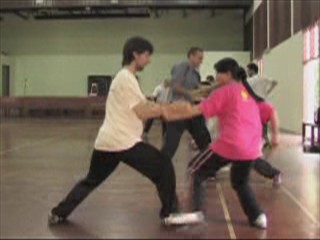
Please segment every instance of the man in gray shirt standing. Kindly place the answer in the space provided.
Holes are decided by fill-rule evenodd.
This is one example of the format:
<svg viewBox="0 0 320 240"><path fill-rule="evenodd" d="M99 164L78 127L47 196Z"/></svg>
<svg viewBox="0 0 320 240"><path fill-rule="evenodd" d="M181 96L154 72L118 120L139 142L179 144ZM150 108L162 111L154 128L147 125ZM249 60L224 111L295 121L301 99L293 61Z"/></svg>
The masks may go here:
<svg viewBox="0 0 320 240"><path fill-rule="evenodd" d="M173 67L171 73L172 78L171 85L172 87L171 102L181 101L185 101L192 102L192 91L196 89L200 88L200 84L201 80L200 75L198 69L201 64L203 60L203 50L197 47L193 47L187 52L188 60L174 66ZM204 118L202 116L198 116L191 119L183 120L176 121L167 123L167 131L164 139L164 143L161 151L165 153L172 159L177 149L182 135L185 130L188 130L192 136L200 150L206 148L211 141L210 135L206 127Z"/></svg>

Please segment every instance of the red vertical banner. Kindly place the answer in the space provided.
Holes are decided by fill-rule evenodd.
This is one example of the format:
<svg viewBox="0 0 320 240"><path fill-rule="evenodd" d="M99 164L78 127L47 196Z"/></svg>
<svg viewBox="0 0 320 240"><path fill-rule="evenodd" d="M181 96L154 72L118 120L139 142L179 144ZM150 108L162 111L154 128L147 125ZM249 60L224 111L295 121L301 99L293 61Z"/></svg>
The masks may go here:
<svg viewBox="0 0 320 240"><path fill-rule="evenodd" d="M308 28L304 30L303 34L304 48L303 58L304 78L303 84L304 92L304 108L304 114L303 118L305 122L314 122L314 115L316 110L319 106L320 102L320 75L319 77L320 69L320 61L319 57L320 47L320 37L319 26L320 22L317 23Z"/></svg>
<svg viewBox="0 0 320 240"><path fill-rule="evenodd" d="M314 30L314 58L319 58L320 56L320 27L319 29L320 22L316 24L315 23Z"/></svg>
<svg viewBox="0 0 320 240"><path fill-rule="evenodd" d="M303 35L304 41L304 57L303 59L304 63L305 63L313 59L315 59L319 57L320 47L320 40L319 23L317 23L312 26L304 31Z"/></svg>

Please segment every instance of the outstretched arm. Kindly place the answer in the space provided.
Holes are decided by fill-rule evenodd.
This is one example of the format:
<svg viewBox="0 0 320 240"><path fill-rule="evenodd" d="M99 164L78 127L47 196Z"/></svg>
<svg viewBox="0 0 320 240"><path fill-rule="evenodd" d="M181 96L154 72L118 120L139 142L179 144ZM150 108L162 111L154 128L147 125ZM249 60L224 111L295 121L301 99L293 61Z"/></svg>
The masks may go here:
<svg viewBox="0 0 320 240"><path fill-rule="evenodd" d="M162 110L161 105L151 101L145 101L141 102L132 108L136 114L141 120L145 120L150 118L154 118L162 116Z"/></svg>
<svg viewBox="0 0 320 240"><path fill-rule="evenodd" d="M271 116L270 123L271 121L271 129L272 139L271 141L273 146L277 146L279 143L279 122L278 115L276 111L277 110L274 110Z"/></svg>
<svg viewBox="0 0 320 240"><path fill-rule="evenodd" d="M273 80L269 80L270 82L270 86L268 90L267 91L267 95L269 95L278 84L277 81Z"/></svg>
<svg viewBox="0 0 320 240"><path fill-rule="evenodd" d="M177 102L175 103L162 105L162 112L163 116L166 121L173 121L191 118L202 114L202 112L198 105L194 106L189 103L183 102Z"/></svg>

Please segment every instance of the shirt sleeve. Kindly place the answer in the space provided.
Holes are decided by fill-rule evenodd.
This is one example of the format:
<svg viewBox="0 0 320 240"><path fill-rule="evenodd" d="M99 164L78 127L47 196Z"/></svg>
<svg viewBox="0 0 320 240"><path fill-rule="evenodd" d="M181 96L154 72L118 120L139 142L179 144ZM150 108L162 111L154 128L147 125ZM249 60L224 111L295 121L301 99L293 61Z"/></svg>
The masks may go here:
<svg viewBox="0 0 320 240"><path fill-rule="evenodd" d="M158 85L154 90L152 96L153 94L153 97L157 98L157 96L158 98L161 92L161 85Z"/></svg>
<svg viewBox="0 0 320 240"><path fill-rule="evenodd" d="M246 79L248 80L247 81L252 88L255 83L255 78L254 77L250 77Z"/></svg>
<svg viewBox="0 0 320 240"><path fill-rule="evenodd" d="M275 111L273 106L269 103L265 101L264 102L258 103L259 110L260 114L260 116L262 124L264 124L268 123L271 119L272 115L274 112Z"/></svg>
<svg viewBox="0 0 320 240"><path fill-rule="evenodd" d="M135 79L131 79L130 77L126 83L123 87L123 95L124 99L123 100L128 102L128 105L130 109L132 109L139 104L146 101L146 98L141 91L140 87L137 80Z"/></svg>
<svg viewBox="0 0 320 240"><path fill-rule="evenodd" d="M219 89L218 89L211 93L211 95L207 98L201 102L199 106L202 112L206 119L208 119L212 117L220 114L223 108L225 101L226 97L225 97L227 89L223 87Z"/></svg>

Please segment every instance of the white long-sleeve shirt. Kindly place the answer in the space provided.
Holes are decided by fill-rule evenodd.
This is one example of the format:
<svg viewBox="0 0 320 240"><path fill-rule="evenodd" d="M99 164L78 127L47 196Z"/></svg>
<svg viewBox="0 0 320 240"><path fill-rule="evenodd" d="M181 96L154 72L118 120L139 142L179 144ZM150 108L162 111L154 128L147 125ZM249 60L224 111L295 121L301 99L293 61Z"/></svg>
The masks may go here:
<svg viewBox="0 0 320 240"><path fill-rule="evenodd" d="M270 80L266 78L261 78L257 75L254 76L248 79L248 82L252 88L255 93L259 96L265 99L268 97L269 91L272 86L273 80Z"/></svg>
<svg viewBox="0 0 320 240"><path fill-rule="evenodd" d="M155 88L153 93L153 97L155 97L157 102L161 103L165 103L168 102L169 99L168 99L170 91L170 88L169 87L165 88L163 84L161 84L159 85Z"/></svg>

